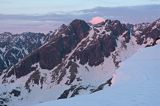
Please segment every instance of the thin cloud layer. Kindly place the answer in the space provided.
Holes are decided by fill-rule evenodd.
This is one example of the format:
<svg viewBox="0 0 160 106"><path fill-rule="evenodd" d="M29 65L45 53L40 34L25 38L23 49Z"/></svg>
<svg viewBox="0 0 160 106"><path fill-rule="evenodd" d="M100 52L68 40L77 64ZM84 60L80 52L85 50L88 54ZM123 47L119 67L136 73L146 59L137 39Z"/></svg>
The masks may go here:
<svg viewBox="0 0 160 106"><path fill-rule="evenodd" d="M101 7L90 9L82 10L80 11L66 12L59 14L54 13L43 15L8 15L0 14L0 33L5 32L19 33L28 31L39 32L45 32L45 33L58 28L61 24L69 24L72 20L77 19L82 19L86 21L87 22L91 21L92 18L97 16L102 17L106 19L110 19L119 20L123 23L129 23L134 24L144 22L151 22L159 18L160 18L160 15L157 13L160 13L160 5L147 5L146 6L142 6L122 7L117 7L111 8L105 7ZM93 23L97 22L97 20L94 22Z"/></svg>
<svg viewBox="0 0 160 106"><path fill-rule="evenodd" d="M99 7L111 7L128 6L146 5L155 4L160 4L160 0L125 0L0 0L0 14L42 14L40 15L44 14L53 13L60 11L71 12L71 11L80 10L89 9Z"/></svg>

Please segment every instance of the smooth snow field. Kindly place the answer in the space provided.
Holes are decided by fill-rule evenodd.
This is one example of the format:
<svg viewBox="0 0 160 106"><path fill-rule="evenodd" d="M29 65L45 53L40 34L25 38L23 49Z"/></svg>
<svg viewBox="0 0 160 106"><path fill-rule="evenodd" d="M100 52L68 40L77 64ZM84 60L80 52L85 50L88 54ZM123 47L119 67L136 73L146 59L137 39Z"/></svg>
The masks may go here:
<svg viewBox="0 0 160 106"><path fill-rule="evenodd" d="M73 98L61 100L59 100L43 103L34 106L156 106L160 105L160 45L157 45L157 46L141 49L130 58L120 64L120 67L113 76L114 76L112 83L113 83L111 87L107 87L103 90L95 93L94 94L78 96Z"/></svg>

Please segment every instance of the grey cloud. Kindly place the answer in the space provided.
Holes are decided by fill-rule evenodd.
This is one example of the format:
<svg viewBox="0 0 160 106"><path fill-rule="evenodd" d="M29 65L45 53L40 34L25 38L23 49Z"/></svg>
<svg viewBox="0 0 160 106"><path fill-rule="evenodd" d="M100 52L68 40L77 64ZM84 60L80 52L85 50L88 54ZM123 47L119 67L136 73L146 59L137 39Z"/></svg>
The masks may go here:
<svg viewBox="0 0 160 106"><path fill-rule="evenodd" d="M30 30L35 31L40 31L45 32L56 29L59 26L64 23L65 24L67 24L73 20L77 18L79 19L83 19L87 21L88 21L93 17L98 16L111 19L116 19L121 21L124 23L132 23L151 22L159 18L160 18L160 9L160 5L149 5L147 6L141 6L123 7L110 8L106 7L100 7L86 10L76 11L69 13L65 13L57 14L55 13L44 15L31 16L27 15L0 15L0 32L8 31L13 32L16 30L16 32L22 32Z"/></svg>

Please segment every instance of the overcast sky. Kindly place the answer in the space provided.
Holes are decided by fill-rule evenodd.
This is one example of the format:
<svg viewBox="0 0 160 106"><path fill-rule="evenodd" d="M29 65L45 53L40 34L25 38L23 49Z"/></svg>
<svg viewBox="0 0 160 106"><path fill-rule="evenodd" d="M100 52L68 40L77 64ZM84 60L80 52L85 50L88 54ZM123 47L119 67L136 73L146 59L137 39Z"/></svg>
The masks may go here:
<svg viewBox="0 0 160 106"><path fill-rule="evenodd" d="M69 11L80 10L93 8L98 7L111 7L128 6L143 5L156 4L160 4L160 0L0 0L0 14L45 14L57 12L62 11Z"/></svg>

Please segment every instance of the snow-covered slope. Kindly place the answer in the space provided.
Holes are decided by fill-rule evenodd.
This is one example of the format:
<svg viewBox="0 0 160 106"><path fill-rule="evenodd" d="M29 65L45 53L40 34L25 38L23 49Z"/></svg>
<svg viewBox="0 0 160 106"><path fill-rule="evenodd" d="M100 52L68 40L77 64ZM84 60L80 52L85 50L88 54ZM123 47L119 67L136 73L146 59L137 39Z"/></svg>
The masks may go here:
<svg viewBox="0 0 160 106"><path fill-rule="evenodd" d="M36 105L34 106L156 106L160 104L160 76L159 78L160 72L160 54L159 56L160 50L160 45L157 45L157 46L141 49L135 54L130 58L120 64L120 67L116 72L113 78L112 83L113 83L111 87L107 87L102 91L97 92L93 94L89 95L78 96L74 98L61 100L50 102L48 102Z"/></svg>

